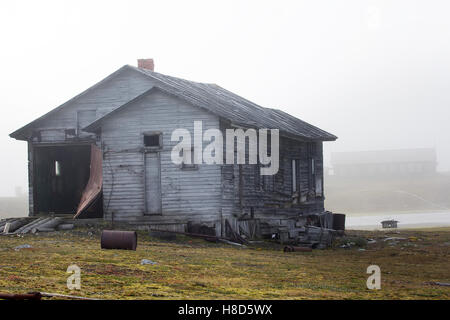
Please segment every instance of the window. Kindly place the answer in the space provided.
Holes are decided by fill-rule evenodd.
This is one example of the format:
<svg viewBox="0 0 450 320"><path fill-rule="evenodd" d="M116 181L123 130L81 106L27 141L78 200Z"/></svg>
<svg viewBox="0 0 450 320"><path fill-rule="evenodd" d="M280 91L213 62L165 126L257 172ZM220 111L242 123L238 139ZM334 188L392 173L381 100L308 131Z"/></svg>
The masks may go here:
<svg viewBox="0 0 450 320"><path fill-rule="evenodd" d="M292 160L292 191L294 194L297 190L297 162L296 160Z"/></svg>
<svg viewBox="0 0 450 320"><path fill-rule="evenodd" d="M146 147L153 148L157 148L161 147L162 143L161 142L161 134L157 133L153 134L144 134L144 146Z"/></svg>
<svg viewBox="0 0 450 320"><path fill-rule="evenodd" d="M316 186L316 163L314 158L310 158L309 161L309 191L311 192L315 192Z"/></svg>
<svg viewBox="0 0 450 320"><path fill-rule="evenodd" d="M55 161L55 176L60 176L61 174L61 166L59 161Z"/></svg>

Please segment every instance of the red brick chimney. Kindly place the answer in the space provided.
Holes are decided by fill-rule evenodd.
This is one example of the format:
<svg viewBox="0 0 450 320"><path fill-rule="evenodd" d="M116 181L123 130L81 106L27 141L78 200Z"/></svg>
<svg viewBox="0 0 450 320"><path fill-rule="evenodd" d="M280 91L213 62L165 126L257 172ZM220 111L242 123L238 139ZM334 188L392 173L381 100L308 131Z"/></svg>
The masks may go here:
<svg viewBox="0 0 450 320"><path fill-rule="evenodd" d="M138 68L146 69L147 70L154 71L154 60L152 59L139 59L137 60L138 64Z"/></svg>

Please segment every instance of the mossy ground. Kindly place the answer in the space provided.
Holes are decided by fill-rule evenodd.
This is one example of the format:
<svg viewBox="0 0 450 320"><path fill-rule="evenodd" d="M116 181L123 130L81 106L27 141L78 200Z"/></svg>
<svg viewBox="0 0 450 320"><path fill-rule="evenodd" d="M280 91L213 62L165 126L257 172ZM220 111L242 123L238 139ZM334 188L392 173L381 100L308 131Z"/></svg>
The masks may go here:
<svg viewBox="0 0 450 320"><path fill-rule="evenodd" d="M42 291L104 299L450 299L450 288L433 285L428 282L450 282L450 229L411 230L389 235L410 238L391 245L382 240L386 232L347 231L347 237L373 238L378 240L375 244L368 244L364 251L357 247L346 249L337 247L325 250L315 250L309 253L283 253L281 245L270 243L257 243L243 248L179 236L174 241L165 241L149 237L145 232L139 233L137 251L100 249L100 232L86 229L78 229L73 231L33 235L0 237L0 292L19 293ZM373 263L381 267L381 290L370 290L366 289L367 267ZM81 290L69 291L66 286L67 266L77 264L81 269ZM156 261L157 265L140 265L142 258ZM33 248L14 250L17 245L29 244Z"/></svg>

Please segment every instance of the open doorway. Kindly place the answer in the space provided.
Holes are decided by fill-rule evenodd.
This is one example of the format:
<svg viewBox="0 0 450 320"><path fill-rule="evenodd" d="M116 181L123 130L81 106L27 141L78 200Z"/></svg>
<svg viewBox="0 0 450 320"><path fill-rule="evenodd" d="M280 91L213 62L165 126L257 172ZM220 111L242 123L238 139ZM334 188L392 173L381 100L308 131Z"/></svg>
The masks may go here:
<svg viewBox="0 0 450 320"><path fill-rule="evenodd" d="M90 167L91 145L72 145L70 146L39 146L35 148L34 153L34 214L46 213L67 214L75 214L84 190L88 182L90 174Z"/></svg>

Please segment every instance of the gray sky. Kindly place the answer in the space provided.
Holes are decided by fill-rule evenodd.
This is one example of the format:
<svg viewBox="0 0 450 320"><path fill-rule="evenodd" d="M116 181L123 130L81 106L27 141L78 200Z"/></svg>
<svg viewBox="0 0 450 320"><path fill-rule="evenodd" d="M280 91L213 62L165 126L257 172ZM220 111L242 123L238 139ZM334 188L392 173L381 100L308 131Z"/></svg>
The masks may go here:
<svg viewBox="0 0 450 320"><path fill-rule="evenodd" d="M343 151L423 147L437 147L439 170L450 170L450 134L446 129L450 116L450 25L448 1L332 1L153 1L15 1L1 0L0 5L0 104L0 143L2 154L0 161L0 195L13 195L15 186L27 187L26 143L9 138L8 134L69 99L125 64L136 64L136 58L155 58L155 71L197 81L214 82L263 106L279 108L337 135L339 141L326 143L325 150L327 160L331 151Z"/></svg>

